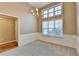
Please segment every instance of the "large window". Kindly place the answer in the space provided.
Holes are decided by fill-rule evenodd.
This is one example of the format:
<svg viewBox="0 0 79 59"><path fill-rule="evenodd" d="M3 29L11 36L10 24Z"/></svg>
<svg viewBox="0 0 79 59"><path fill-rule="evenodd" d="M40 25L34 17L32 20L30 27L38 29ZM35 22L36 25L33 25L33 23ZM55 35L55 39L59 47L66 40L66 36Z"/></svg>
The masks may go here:
<svg viewBox="0 0 79 59"><path fill-rule="evenodd" d="M55 36L62 36L63 34L63 20L61 19L57 19L55 20L43 21L42 24L42 31L44 35Z"/></svg>
<svg viewBox="0 0 79 59"><path fill-rule="evenodd" d="M45 35L52 36L54 36L57 37L55 36L60 37L63 35L63 20L61 16L58 15L63 15L61 14L63 13L62 9L63 11L62 4L61 2L60 4L58 4L50 8L46 9L42 11L42 18L43 16L42 20L43 18L42 25L42 33ZM53 17L54 15L55 17L53 19ZM59 16L59 18L56 17L58 16ZM52 18L50 18L48 17L52 17ZM45 19L46 19L46 20L45 21ZM49 20L50 19L52 20Z"/></svg>
<svg viewBox="0 0 79 59"><path fill-rule="evenodd" d="M53 16L61 15L62 13L63 7L62 9L62 4L57 4L59 5L56 5L48 9L43 10L42 13L42 18L45 18Z"/></svg>

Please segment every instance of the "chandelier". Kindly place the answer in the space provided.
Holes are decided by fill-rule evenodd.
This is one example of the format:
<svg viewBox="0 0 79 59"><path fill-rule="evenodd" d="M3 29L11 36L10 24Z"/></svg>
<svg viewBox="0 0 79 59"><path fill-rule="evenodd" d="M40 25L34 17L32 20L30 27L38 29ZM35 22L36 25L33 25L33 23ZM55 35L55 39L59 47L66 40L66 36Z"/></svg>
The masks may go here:
<svg viewBox="0 0 79 59"><path fill-rule="evenodd" d="M39 16L38 9L37 7L35 10L31 10L31 13L35 16Z"/></svg>

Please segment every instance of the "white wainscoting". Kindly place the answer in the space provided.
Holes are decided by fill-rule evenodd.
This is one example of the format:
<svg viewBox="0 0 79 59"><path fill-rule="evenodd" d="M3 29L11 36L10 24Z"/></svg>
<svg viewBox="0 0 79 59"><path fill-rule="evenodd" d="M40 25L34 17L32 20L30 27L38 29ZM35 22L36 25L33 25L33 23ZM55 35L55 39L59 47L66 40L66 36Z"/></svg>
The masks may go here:
<svg viewBox="0 0 79 59"><path fill-rule="evenodd" d="M32 42L33 41L37 40L37 34L39 33L33 33L29 34L22 34L20 35L20 39L18 41L18 45L21 46Z"/></svg>
<svg viewBox="0 0 79 59"><path fill-rule="evenodd" d="M75 43L76 45L76 49L79 55L79 38L78 36Z"/></svg>
<svg viewBox="0 0 79 59"><path fill-rule="evenodd" d="M75 48L76 48L77 52L79 52L79 38L75 35L69 35L65 34L64 36L60 38L61 37L56 38L58 37L50 37L42 35L42 33L33 33L29 34L24 34L20 35L20 40L19 38L18 45L20 46L30 43L33 41L38 40L40 40L48 42L57 44L70 47Z"/></svg>
<svg viewBox="0 0 79 59"><path fill-rule="evenodd" d="M74 48L76 47L75 44L76 46L75 42L77 37L75 36L77 35L65 35L62 37L57 37L59 38L55 37L51 37L45 36L40 33L38 35L39 40L45 41L48 42L57 44L66 46Z"/></svg>

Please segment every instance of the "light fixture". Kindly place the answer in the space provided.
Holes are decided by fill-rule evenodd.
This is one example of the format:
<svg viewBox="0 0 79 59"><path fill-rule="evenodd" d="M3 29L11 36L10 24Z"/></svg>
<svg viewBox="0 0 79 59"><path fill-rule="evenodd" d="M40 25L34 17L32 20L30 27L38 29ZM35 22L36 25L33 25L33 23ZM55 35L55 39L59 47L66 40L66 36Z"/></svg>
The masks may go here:
<svg viewBox="0 0 79 59"><path fill-rule="evenodd" d="M38 8L36 8L36 11L38 11Z"/></svg>
<svg viewBox="0 0 79 59"><path fill-rule="evenodd" d="M31 10L31 13L35 16L39 16L38 9L39 8L35 8L37 9Z"/></svg>

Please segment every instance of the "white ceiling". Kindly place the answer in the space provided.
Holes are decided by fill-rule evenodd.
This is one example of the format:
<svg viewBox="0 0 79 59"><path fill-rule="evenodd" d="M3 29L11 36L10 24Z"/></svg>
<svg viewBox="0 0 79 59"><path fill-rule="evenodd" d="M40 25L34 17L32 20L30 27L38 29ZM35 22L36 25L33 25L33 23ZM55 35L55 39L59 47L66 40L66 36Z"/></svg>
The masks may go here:
<svg viewBox="0 0 79 59"><path fill-rule="evenodd" d="M52 2L28 2L29 4L36 8L40 8L44 6L49 4L50 3Z"/></svg>

